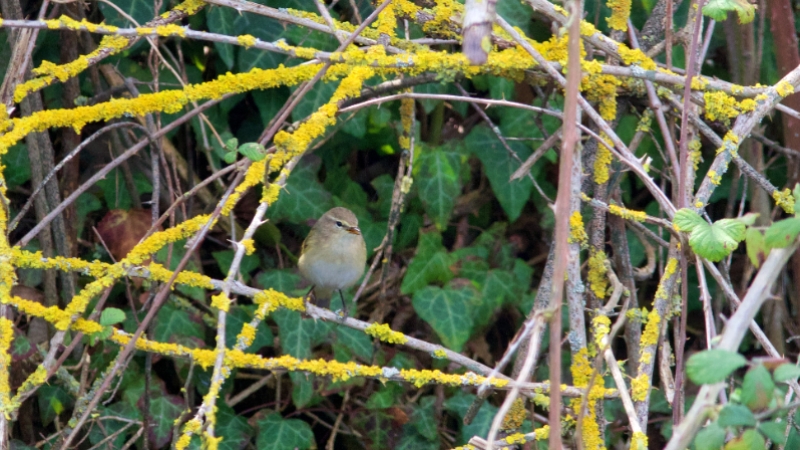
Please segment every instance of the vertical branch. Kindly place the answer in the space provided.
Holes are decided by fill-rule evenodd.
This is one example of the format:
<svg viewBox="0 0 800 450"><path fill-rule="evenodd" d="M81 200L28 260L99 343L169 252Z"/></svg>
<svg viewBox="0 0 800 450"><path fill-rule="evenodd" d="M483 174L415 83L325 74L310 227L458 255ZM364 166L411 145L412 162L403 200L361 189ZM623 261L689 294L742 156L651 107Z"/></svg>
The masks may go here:
<svg viewBox="0 0 800 450"><path fill-rule="evenodd" d="M582 0L574 0L569 3L571 7L568 48L568 71L565 96L562 149L559 165L558 193L556 203L555 260L553 282L553 293L551 304L554 310L550 328L550 358L549 362L550 376L550 409L549 420L551 428L549 443L549 450L562 450L560 421L561 403L560 383L561 377L561 306L568 253L569 219L566 213L570 208L571 187L574 150L580 139L580 134L577 126L578 112L578 99L581 77L580 58L580 25L583 7Z"/></svg>
<svg viewBox="0 0 800 450"><path fill-rule="evenodd" d="M677 204L679 208L687 207L690 195L688 159L689 123L688 117L689 113L692 80L697 64L699 38L702 27L702 8L705 0L697 0L694 18L692 39L689 51L683 100L684 104L681 121L680 136L680 175ZM681 255L680 263L682 284L681 289L682 305L678 337L675 350L676 358L676 370L675 387L676 397L673 406L673 423L678 424L683 414L683 369L684 345L686 338L688 283L688 261L685 251Z"/></svg>

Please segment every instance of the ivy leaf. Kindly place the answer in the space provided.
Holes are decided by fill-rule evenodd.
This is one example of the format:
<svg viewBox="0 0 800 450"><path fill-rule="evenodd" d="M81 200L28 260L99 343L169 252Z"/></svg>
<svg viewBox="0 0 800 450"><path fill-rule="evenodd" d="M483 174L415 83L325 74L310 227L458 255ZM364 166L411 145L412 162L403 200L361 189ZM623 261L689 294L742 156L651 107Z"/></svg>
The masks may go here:
<svg viewBox="0 0 800 450"><path fill-rule="evenodd" d="M771 248L784 248L789 246L797 237L800 232L800 218L788 218L774 223L766 230L764 238L765 245Z"/></svg>
<svg viewBox="0 0 800 450"><path fill-rule="evenodd" d="M115 0L112 6L101 1L99 5L107 24L122 27L129 27L134 26L129 20L118 12L117 8L124 12L136 22L137 26L142 26L164 10L165 5L163 2L158 12L154 11L154 3L147 0Z"/></svg>
<svg viewBox="0 0 800 450"><path fill-rule="evenodd" d="M207 24L210 32L223 35L231 36L235 35L234 24L237 15L236 11L231 8L213 7L207 12ZM233 69L234 62L234 46L229 44L214 42L214 45L220 57L225 65L229 70Z"/></svg>
<svg viewBox="0 0 800 450"><path fill-rule="evenodd" d="M721 382L737 369L745 365L747 361L743 356L737 353L725 350L717 349L713 349L696 353L687 360L686 369L688 377L696 384L711 384Z"/></svg>
<svg viewBox="0 0 800 450"><path fill-rule="evenodd" d="M738 243L745 239L746 223L751 219L722 219L710 225L701 218L696 212L685 208L676 212L673 222L680 230L690 233L689 243L695 253L713 262L718 262L731 253L738 247Z"/></svg>
<svg viewBox="0 0 800 450"><path fill-rule="evenodd" d="M171 440L175 420L179 417L185 406L185 403L182 397L174 395L161 395L150 400L150 416L153 421L148 431L149 439L153 448L160 448L168 444Z"/></svg>
<svg viewBox="0 0 800 450"><path fill-rule="evenodd" d="M237 414L233 409L224 404L217 405L217 423L215 430L219 436L223 437L222 442L218 445L218 450L238 450L246 447L254 433L253 429L248 423L246 418Z"/></svg>
<svg viewBox="0 0 800 450"><path fill-rule="evenodd" d="M270 209L270 217L275 220L285 219L295 223L303 223L310 219L315 219L319 217L332 207L331 196L317 179L317 175L321 162L318 158L307 158L302 161L309 160L304 165L303 161L296 167L287 180L286 188L282 191L278 199Z"/></svg>
<svg viewBox="0 0 800 450"><path fill-rule="evenodd" d="M437 441L438 433L436 416L434 411L435 397L433 396L425 396L420 399L419 406L416 407L411 415L411 420L410 424L415 428L418 433L430 441Z"/></svg>
<svg viewBox="0 0 800 450"><path fill-rule="evenodd" d="M437 287L428 287L414 294L412 302L413 307L420 317L432 327L445 346L455 351L460 351L472 333L473 323L472 306L467 295L454 289L444 289Z"/></svg>
<svg viewBox="0 0 800 450"><path fill-rule="evenodd" d="M193 348L202 347L205 336L204 326L199 316L195 314L191 314L187 311L178 309L171 304L166 304L159 310L154 329L154 337L157 341L183 344Z"/></svg>
<svg viewBox="0 0 800 450"><path fill-rule="evenodd" d="M761 410L767 407L773 398L773 394L775 385L771 375L763 364L758 364L747 371L744 378L741 393L741 402L754 411Z"/></svg>
<svg viewBox="0 0 800 450"><path fill-rule="evenodd" d="M728 12L736 12L739 24L745 24L751 22L755 16L755 6L751 4L746 0L709 0L707 4L703 7L703 14L717 21L722 21L726 20Z"/></svg>
<svg viewBox="0 0 800 450"><path fill-rule="evenodd" d="M364 361L370 361L372 357L374 349L372 339L363 332L362 331L343 326L336 326L336 337L337 343L343 345Z"/></svg>
<svg viewBox="0 0 800 450"><path fill-rule="evenodd" d="M280 292L288 294L293 291L301 280L301 278L294 269L286 269L284 270L274 269L259 273L256 277L256 282L261 288L268 289L270 288Z"/></svg>
<svg viewBox="0 0 800 450"><path fill-rule="evenodd" d="M232 348L237 342L237 338L245 323L248 323L253 320L256 305L237 305L232 307L229 312L225 329L227 347ZM249 349L256 350L266 346L272 346L274 337L270 329L263 321L258 325L255 337Z"/></svg>
<svg viewBox="0 0 800 450"><path fill-rule="evenodd" d="M283 309L279 309L272 314L273 318L278 325L279 329L279 335L282 352L297 358L306 359L311 356L311 342L314 331L315 324L313 319L303 319L299 312Z"/></svg>
<svg viewBox="0 0 800 450"><path fill-rule="evenodd" d="M487 436L493 419L498 409L498 408L484 401L478 413L470 424L461 426L461 442L465 443L474 436ZM459 418L459 423L461 423L476 396L460 392L444 402L444 406L447 411Z"/></svg>
<svg viewBox="0 0 800 450"><path fill-rule="evenodd" d="M789 363L785 363L776 368L773 374L774 380L777 382L786 382L792 380L796 380L800 375L800 367Z"/></svg>
<svg viewBox="0 0 800 450"><path fill-rule="evenodd" d="M418 189L419 197L422 202L426 212L431 216L439 230L445 229L455 206L456 199L461 192L462 187L459 176L461 165L459 154L439 148L429 149L425 147L414 163L414 185Z"/></svg>
<svg viewBox="0 0 800 450"><path fill-rule="evenodd" d="M442 239L440 233L426 233L420 235L419 242L416 255L409 265L401 286L401 293L406 294L412 294L425 287L432 282L445 283L454 278L449 266L454 262L454 257L447 253L442 243Z"/></svg>
<svg viewBox="0 0 800 450"><path fill-rule="evenodd" d="M302 450L311 448L314 444L314 436L310 427L306 422L296 419L284 419L279 413L273 413L261 419L257 423L258 434L256 447L262 450L288 450L297 449Z"/></svg>
<svg viewBox="0 0 800 450"><path fill-rule="evenodd" d="M510 222L514 222L520 215L531 194L533 185L530 179L525 177L509 183L510 176L519 168L520 163L510 155L508 151L489 128L482 126L477 126L464 141L471 152L482 162L486 175L499 202L508 217ZM532 153L531 149L519 141L508 141L508 145L517 155L523 161Z"/></svg>

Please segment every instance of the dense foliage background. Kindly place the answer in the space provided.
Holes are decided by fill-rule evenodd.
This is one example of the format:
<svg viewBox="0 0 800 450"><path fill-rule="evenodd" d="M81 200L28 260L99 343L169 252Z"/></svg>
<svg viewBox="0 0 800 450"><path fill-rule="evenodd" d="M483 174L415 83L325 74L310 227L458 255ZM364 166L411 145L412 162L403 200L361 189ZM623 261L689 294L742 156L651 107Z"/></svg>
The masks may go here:
<svg viewBox="0 0 800 450"><path fill-rule="evenodd" d="M5 242L0 248L4 277L4 334L4 372L2 444L15 448L200 448L452 448L487 435L509 388L494 390L469 425L462 423L480 384L443 375L489 372L507 352L523 324L549 319L555 224L568 220L570 232L561 357L565 399L559 405L565 448L663 448L686 410L702 385L727 380L726 405L703 410L713 422L700 433L694 448L763 448L765 439L792 449L800 445L793 419L797 404L785 383L798 378L784 363L797 361L800 257L771 267L772 280L756 287L770 296L757 320L780 358L752 359L769 354L751 333L729 353L688 357L711 346L771 251L792 246L798 233L790 190L798 178L795 97L788 96L780 113L771 108L797 85L777 83L800 63L793 17L792 2L710 2L699 42L692 43L694 1L586 2L583 53L585 64L582 92L630 152L599 146L597 136L613 141L587 114L573 172L571 210L555 214L565 90L512 35L495 25L488 65L471 67L460 53L462 4L448 0L391 3L344 54L340 46L377 8L366 0L334 0L325 19L314 0L175 2L140 0L50 3L2 0L2 98L14 122L3 119ZM302 242L318 216L336 205L354 210L368 247L368 278L344 294L358 302L346 324L333 314L311 317L297 302L310 288L295 269ZM550 331L533 333L541 347L534 370L517 380L526 401L515 403L496 440L520 431L522 448L547 447ZM567 72L567 20L550 4L501 0L495 9L560 71ZM709 191L672 220L682 195L675 163L688 147L686 196ZM189 35L171 28L79 31L64 17L128 29L175 24L207 35ZM702 57L692 103L683 99L688 48ZM609 366L619 362L636 410L626 412ZM190 87L250 72L209 96ZM499 376L517 378L528 350L525 345ZM403 339L363 329L369 324L385 324L415 341L402 346ZM378 367L377 375L325 365L316 359ZM255 362L214 356L235 347L263 358ZM651 58L608 50L614 41L641 47ZM137 329L149 341L128 357L123 349ZM173 282L160 267L205 275ZM688 107L695 119L682 135L681 109ZM624 30L626 11L638 37L636 45ZM674 203L668 211L653 193L653 186ZM726 366L718 379L698 368ZM187 98L147 96L165 91L184 92ZM356 62L356 54L371 55L379 62ZM616 320L623 328L603 340ZM745 129L745 117L765 118ZM409 375L388 368L426 370ZM361 67L377 67L357 80ZM307 366L279 359L288 354ZM780 229L766 227L788 216ZM322 69L323 79L305 84Z"/></svg>

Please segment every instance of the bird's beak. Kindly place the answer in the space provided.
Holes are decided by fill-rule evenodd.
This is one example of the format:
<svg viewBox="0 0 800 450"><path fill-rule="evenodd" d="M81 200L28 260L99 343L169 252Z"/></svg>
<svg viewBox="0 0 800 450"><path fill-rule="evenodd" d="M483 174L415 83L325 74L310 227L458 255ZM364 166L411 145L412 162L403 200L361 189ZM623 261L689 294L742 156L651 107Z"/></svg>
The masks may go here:
<svg viewBox="0 0 800 450"><path fill-rule="evenodd" d="M361 235L361 230L357 227L348 227L346 231L351 234L357 235Z"/></svg>

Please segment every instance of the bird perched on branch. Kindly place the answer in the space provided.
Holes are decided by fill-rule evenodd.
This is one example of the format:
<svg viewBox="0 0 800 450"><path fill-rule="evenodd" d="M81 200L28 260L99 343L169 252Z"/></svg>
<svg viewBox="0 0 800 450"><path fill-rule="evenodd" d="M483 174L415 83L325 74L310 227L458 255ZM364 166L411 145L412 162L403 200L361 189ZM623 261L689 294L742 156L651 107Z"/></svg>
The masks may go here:
<svg viewBox="0 0 800 450"><path fill-rule="evenodd" d="M346 317L347 311L342 290L354 285L364 273L366 261L366 245L358 225L358 219L348 208L336 207L324 213L312 228L302 246L298 266L301 273L313 285L309 293L313 290L317 301L331 298L332 292L338 290Z"/></svg>

